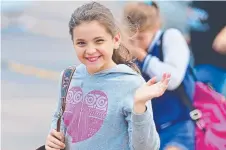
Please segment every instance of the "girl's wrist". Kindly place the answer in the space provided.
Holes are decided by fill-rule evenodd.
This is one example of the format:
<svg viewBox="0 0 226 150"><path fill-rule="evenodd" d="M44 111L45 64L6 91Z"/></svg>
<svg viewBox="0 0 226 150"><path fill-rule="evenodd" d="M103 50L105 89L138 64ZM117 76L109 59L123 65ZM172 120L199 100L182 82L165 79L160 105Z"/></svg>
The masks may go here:
<svg viewBox="0 0 226 150"><path fill-rule="evenodd" d="M140 101L135 101L134 103L133 112L137 114L141 114L147 111L145 110L147 109L145 103L146 102Z"/></svg>

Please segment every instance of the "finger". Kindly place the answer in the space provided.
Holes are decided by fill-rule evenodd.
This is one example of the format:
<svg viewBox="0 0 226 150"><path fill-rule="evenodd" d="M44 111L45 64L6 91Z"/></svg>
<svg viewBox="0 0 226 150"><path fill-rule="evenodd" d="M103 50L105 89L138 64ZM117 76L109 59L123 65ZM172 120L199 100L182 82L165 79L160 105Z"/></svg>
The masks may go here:
<svg viewBox="0 0 226 150"><path fill-rule="evenodd" d="M156 79L158 78L154 77L150 79L147 83L148 86L149 84L149 86L156 83Z"/></svg>
<svg viewBox="0 0 226 150"><path fill-rule="evenodd" d="M163 81L162 85L163 84L168 86L170 79L171 78L167 78Z"/></svg>
<svg viewBox="0 0 226 150"><path fill-rule="evenodd" d="M167 73L164 73L163 75L163 79L165 79L167 77Z"/></svg>
<svg viewBox="0 0 226 150"><path fill-rule="evenodd" d="M60 140L57 145L55 142L57 141L54 142L50 141L48 143L49 148L50 147L56 149L64 149L65 146L64 143L60 143Z"/></svg>
<svg viewBox="0 0 226 150"><path fill-rule="evenodd" d="M161 78L161 83L165 84L166 82L168 85L168 82L171 76L172 75L168 73L164 73L162 79Z"/></svg>
<svg viewBox="0 0 226 150"><path fill-rule="evenodd" d="M169 73L164 73L163 75L163 79L166 79L171 77L171 74Z"/></svg>
<svg viewBox="0 0 226 150"><path fill-rule="evenodd" d="M45 145L45 149L48 150L59 150L61 149L56 149L51 147L47 145L46 147Z"/></svg>
<svg viewBox="0 0 226 150"><path fill-rule="evenodd" d="M170 80L170 78L166 78L165 80L158 83L159 84L159 88L164 91L168 88L168 84Z"/></svg>
<svg viewBox="0 0 226 150"><path fill-rule="evenodd" d="M170 78L171 76L171 74L169 73L167 73L166 78Z"/></svg>
<svg viewBox="0 0 226 150"><path fill-rule="evenodd" d="M160 89L164 91L168 88L169 79L168 79L163 82L165 83L160 83Z"/></svg>
<svg viewBox="0 0 226 150"><path fill-rule="evenodd" d="M162 78L160 82L163 83L166 78L166 74L165 72L162 76Z"/></svg>
<svg viewBox="0 0 226 150"><path fill-rule="evenodd" d="M56 145L54 146L58 146L55 148L61 148L61 149L65 147L65 144L61 141L58 139L54 137L50 137L49 139L49 143L52 143Z"/></svg>
<svg viewBox="0 0 226 150"><path fill-rule="evenodd" d="M64 137L63 133L59 132L58 132L54 129L53 129L50 134L58 139L62 141L64 141Z"/></svg>

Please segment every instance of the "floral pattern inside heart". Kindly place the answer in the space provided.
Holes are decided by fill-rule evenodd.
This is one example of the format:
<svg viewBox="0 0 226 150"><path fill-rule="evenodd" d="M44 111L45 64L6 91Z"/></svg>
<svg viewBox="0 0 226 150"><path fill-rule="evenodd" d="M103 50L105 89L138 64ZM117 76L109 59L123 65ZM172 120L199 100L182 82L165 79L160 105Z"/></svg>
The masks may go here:
<svg viewBox="0 0 226 150"><path fill-rule="evenodd" d="M97 90L90 91L87 95L84 95L82 89L79 87L72 87L68 92L66 100L66 108L64 114L64 122L67 128L67 133L71 136L72 140L72 143L83 141L91 137L100 129L107 114L108 104L108 98L106 94L104 92Z"/></svg>

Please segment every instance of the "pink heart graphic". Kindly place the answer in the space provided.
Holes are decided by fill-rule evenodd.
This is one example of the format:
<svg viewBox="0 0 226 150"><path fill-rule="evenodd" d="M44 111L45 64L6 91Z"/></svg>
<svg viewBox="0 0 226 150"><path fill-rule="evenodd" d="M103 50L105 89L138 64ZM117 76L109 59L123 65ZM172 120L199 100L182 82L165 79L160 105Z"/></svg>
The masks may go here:
<svg viewBox="0 0 226 150"><path fill-rule="evenodd" d="M66 100L66 108L64 114L64 122L67 128L67 132L72 138L72 143L83 141L91 137L99 130L102 125L107 113L108 105L108 99L105 93L101 92L103 91L94 90L90 92L86 95L83 98L83 92L81 88L79 87L72 87L68 92Z"/></svg>

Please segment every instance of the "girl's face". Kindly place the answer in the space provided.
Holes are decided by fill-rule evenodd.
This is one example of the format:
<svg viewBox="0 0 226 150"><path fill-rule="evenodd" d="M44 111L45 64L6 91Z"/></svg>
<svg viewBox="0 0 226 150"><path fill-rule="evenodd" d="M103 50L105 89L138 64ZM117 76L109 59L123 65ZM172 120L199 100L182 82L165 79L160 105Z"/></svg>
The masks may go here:
<svg viewBox="0 0 226 150"><path fill-rule="evenodd" d="M118 34L114 37L112 38L111 34L107 32L106 28L97 21L92 21L90 22L85 22L75 27L73 31L73 41L75 50L79 60L82 63L86 66L89 73L91 74L107 69L109 69L117 65L113 62L112 57L114 49L118 49L119 48L120 40L120 35Z"/></svg>

